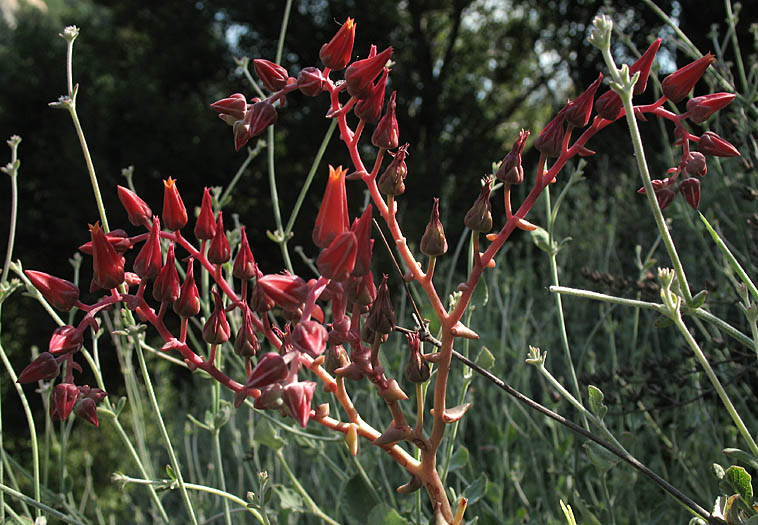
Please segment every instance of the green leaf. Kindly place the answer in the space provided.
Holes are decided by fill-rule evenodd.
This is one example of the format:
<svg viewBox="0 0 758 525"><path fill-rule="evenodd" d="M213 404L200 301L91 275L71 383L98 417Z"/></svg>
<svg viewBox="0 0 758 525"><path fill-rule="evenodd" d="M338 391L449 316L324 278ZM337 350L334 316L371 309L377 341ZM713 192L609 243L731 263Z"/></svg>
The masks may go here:
<svg viewBox="0 0 758 525"><path fill-rule="evenodd" d="M535 230L529 232L532 240L537 247L548 254L552 254L555 248L551 245L550 241L549 234L544 228L538 226Z"/></svg>
<svg viewBox="0 0 758 525"><path fill-rule="evenodd" d="M692 297L692 301L687 305L690 308L694 309L698 308L703 305L706 299L708 294L707 290L702 290Z"/></svg>
<svg viewBox="0 0 758 525"><path fill-rule="evenodd" d="M484 278L480 278L476 286L472 295L471 302L474 306L485 306L488 302L488 287Z"/></svg>
<svg viewBox="0 0 758 525"><path fill-rule="evenodd" d="M673 320L668 317L664 316L660 316L655 320L654 324L656 328L663 328L671 326L674 324Z"/></svg>
<svg viewBox="0 0 758 525"><path fill-rule="evenodd" d="M463 491L462 496L468 499L468 504L469 506L473 504L483 497L486 493L487 485L487 475L482 474Z"/></svg>
<svg viewBox="0 0 758 525"><path fill-rule="evenodd" d="M450 463L449 471L452 472L461 468L467 464L469 460L469 452L465 446L461 445L452 456Z"/></svg>
<svg viewBox="0 0 758 525"><path fill-rule="evenodd" d="M733 492L738 494L744 503L749 506L753 504L753 490L751 482L751 477L743 467L735 466L730 466L726 471L724 482L728 484L728 486L732 488Z"/></svg>
<svg viewBox="0 0 758 525"><path fill-rule="evenodd" d="M747 464L753 468L758 470L758 458L747 452L739 449L733 448L728 448L721 451L726 455L734 460L742 462Z"/></svg>
<svg viewBox="0 0 758 525"><path fill-rule="evenodd" d="M279 504L280 508L290 510L294 512L304 512L305 508L303 502L303 498L294 490L282 485L274 485L273 490L277 495L279 499Z"/></svg>
<svg viewBox="0 0 758 525"><path fill-rule="evenodd" d="M401 516L394 508L385 503L381 503L373 507L366 520L366 525L408 525L408 521Z"/></svg>
<svg viewBox="0 0 758 525"><path fill-rule="evenodd" d="M367 509L373 508L379 502L372 491L363 478L358 474L356 474L345 483L344 500L346 501L352 515L357 516L365 516Z"/></svg>
<svg viewBox="0 0 758 525"><path fill-rule="evenodd" d="M165 471L168 476L171 480L176 481L177 479L174 471L170 464L166 464L165 469Z"/></svg>
<svg viewBox="0 0 758 525"><path fill-rule="evenodd" d="M618 457L596 443L595 442L587 441L583 445L588 455L590 460L597 469L603 474L607 472L617 464L620 460Z"/></svg>
<svg viewBox="0 0 758 525"><path fill-rule="evenodd" d="M482 348L476 358L475 363L483 369L488 370L492 369L495 363L495 359L493 355L487 347L482 347Z"/></svg>
<svg viewBox="0 0 758 525"><path fill-rule="evenodd" d="M118 418L120 414L123 410L125 406L127 401L127 397L120 397L117 402L115 408L114 413L115 411L115 417Z"/></svg>
<svg viewBox="0 0 758 525"><path fill-rule="evenodd" d="M273 449L277 450L285 445L285 441L279 437L278 431L274 429L268 421L264 420L260 420L260 422L256 425L254 433L254 441Z"/></svg>
<svg viewBox="0 0 758 525"><path fill-rule="evenodd" d="M591 410L595 415L602 420L607 412L607 406L603 403L604 399L604 395L601 390L593 385L589 385L588 389L589 395L589 402Z"/></svg>
<svg viewBox="0 0 758 525"><path fill-rule="evenodd" d="M570 505L564 503L563 500L560 500L560 505L566 519L569 525L577 525L576 519L575 519L573 511Z"/></svg>

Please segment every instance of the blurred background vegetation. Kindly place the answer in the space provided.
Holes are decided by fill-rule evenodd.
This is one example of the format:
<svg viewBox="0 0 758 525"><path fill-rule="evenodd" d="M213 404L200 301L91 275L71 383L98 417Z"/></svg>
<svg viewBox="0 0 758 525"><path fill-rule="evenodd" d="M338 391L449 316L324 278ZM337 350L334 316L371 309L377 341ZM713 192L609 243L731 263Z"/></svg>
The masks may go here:
<svg viewBox="0 0 758 525"><path fill-rule="evenodd" d="M65 42L57 36L67 24L81 27L74 54L74 79L79 85L78 110L96 167L112 227L128 226L115 192L123 169L133 165L136 190L156 210L160 210L163 178L176 177L187 207L198 206L204 186L226 185L245 158L245 151L234 152L231 133L207 105L233 92L253 93L233 58L274 58L285 2L0 0L0 135L21 134L20 217L14 256L27 267L70 278L73 270L65 263L88 237L87 226L98 218L80 147L67 114L47 106L65 92ZM533 138L558 109L605 70L600 55L585 41L592 18L601 10L615 18L616 62L630 62L658 36L664 39L656 67L661 76L688 62L673 32L650 7L638 1L361 0L349 1L295 0L281 63L292 74L318 62L318 49L349 15L357 19L356 56L365 56L370 45L395 47L389 90L397 90L401 141L409 143L407 191L400 201L400 221L412 246L424 231L433 195L441 197L441 216L453 248L462 232L462 218L478 192L479 180L509 149L521 128L532 129ZM737 439L717 424L723 419L684 346L643 314L637 325L629 312L566 299L566 315L581 385L600 385L611 407L612 427L628 439L630 449L665 477L679 482L706 508L717 491L706 475L723 448ZM460 427L459 438L470 457L449 480L459 491L484 472L486 492L472 512L488 523L551 523L559 517L558 498L572 502L584 521L609 523L609 512L579 439L519 407L477 378L472 387L475 408ZM562 206L555 237L573 239L559 255L561 283L633 297L645 292L645 276L634 263L636 245L646 254L656 240L656 229L637 190L639 183L625 127L617 123L588 144L596 152ZM514 236L489 278L491 302L474 313L472 324L483 336L472 352L484 344L494 353L498 374L571 419L575 415L566 401L551 401L552 390L522 363L529 343L550 351L548 364L558 378L567 372L561 356L547 257L523 234ZM722 227L752 272L749 256L755 256L755 117L738 104L711 126L741 149L744 158L713 166L703 184L702 210ZM313 99L294 94L280 114L276 130L276 170L282 209L290 211L327 126L325 97ZM246 227L256 259L265 273L283 268L278 248L265 235L274 225L263 154L253 160L228 207ZM733 302L719 262L693 213L679 198L668 214L696 290L708 288L725 309ZM623 466L607 474L620 523L684 523L686 512ZM54 325L32 300L19 295L4 305L3 343L18 370L28 362L32 344L44 348ZM352 490L319 482L335 459L351 481L359 471L337 443L291 441L286 451L318 503ZM721 3L665 1L657 3L703 53L724 48L725 12ZM185 370L154 364L163 378L163 403L175 410L174 430L181 434L188 405L201 409L204 401L191 398L197 380ZM81 440L94 458L92 477L105 485L112 471L129 469L107 445L108 428L93 430L78 424L72 439ZM707 346L725 377L747 379L755 394L755 359L714 336ZM675 162L670 127L651 122L642 126L647 152L658 177ZM291 246L301 245L308 257L316 254L309 237L324 181L319 177L301 214ZM367 476L387 488L405 482L373 447L363 446ZM747 56L754 53L758 3L743 4L735 33ZM107 383L115 397L123 390L122 363L102 343ZM119 520L139 507L140 489L127 489L128 498L100 500ZM461 258L438 269L440 286L451 292L465 264ZM333 165L349 163L344 146L335 137L323 159ZM5 430L6 448L25 458L24 431ZM0 189L0 245L5 245L10 191ZM395 335L396 352L387 352L390 370L404 368L401 338ZM70 473L76 479L88 464L72 443ZM359 187L350 187L351 212L358 211L364 200ZM19 407L4 403L4 429L21 413ZM730 80L733 56L728 49L717 67ZM695 94L725 89L709 76ZM544 226L544 205L538 203L529 219ZM528 187L536 161L530 149L525 160ZM246 447L230 444L229 461L246 462L233 455ZM637 102L657 99L655 84ZM3 380L3 399L13 399L13 389ZM416 499L399 497L398 507L408 508ZM90 269L84 262L82 278L86 290ZM378 274L391 269L380 255ZM257 457L256 467L275 460Z"/></svg>

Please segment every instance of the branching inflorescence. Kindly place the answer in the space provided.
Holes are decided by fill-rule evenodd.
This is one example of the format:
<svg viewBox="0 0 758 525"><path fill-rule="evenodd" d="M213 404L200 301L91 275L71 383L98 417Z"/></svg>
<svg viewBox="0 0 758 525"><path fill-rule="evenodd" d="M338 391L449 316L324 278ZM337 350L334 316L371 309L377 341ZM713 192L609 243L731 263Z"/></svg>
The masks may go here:
<svg viewBox="0 0 758 525"><path fill-rule="evenodd" d="M106 231L97 223L89 227L91 240L80 249L93 257L92 291L103 289L108 293L93 304L83 304L75 284L40 272L26 271L26 275L53 307L67 312L75 307L85 313L77 325L57 328L47 349L20 374L20 383L56 379L66 364L62 382L55 385L49 409L55 419L66 419L72 411L97 426L96 404L107 394L100 389L74 385L75 354L82 346L86 328L98 329L97 314L118 304L134 312L142 322L152 325L164 342L162 350L180 352L189 368L202 370L234 393L235 407L252 397L255 408L279 411L305 427L310 420L343 434L352 454L357 454L359 436L381 448L410 473L411 480L397 490L406 493L425 487L439 522L460 523L466 503L463 499L454 513L436 467L437 454L447 425L462 418L469 406L447 407L447 385L456 338L476 339L478 335L460 322L484 269L495 266L495 257L514 229L535 229L525 218L543 189L554 180L572 157L593 155L586 145L596 133L625 115L620 96L611 89L594 101L603 74L574 100L568 102L537 136L534 146L540 154L532 189L515 211L511 203L511 187L525 181L522 156L530 132L522 130L511 151L505 156L494 176L484 176L481 192L463 221L473 233L473 266L454 303L446 309L433 282L435 260L448 250L436 198L419 250L429 259L424 270L407 243L396 217L396 199L404 193L409 143L401 144L396 114L396 92L392 92L384 109L392 47L379 51L372 45L367 58L351 62L356 23L348 18L333 38L320 49L323 68L306 67L295 79L281 66L266 60L254 60L254 68L269 97L249 101L239 92L210 105L232 129L237 150L274 123L289 94L296 91L314 97L327 92L330 104L325 118L336 119L352 163L352 170L330 167L326 189L313 229L313 242L321 251L316 261L319 277L308 280L290 273L262 275L256 264L243 227L234 259L220 210L214 213L211 195L206 187L193 232L197 245L181 234L189 220L175 180L164 180L164 201L160 219L135 192L119 186L118 194L132 225L148 230L132 236L123 230ZM419 343L429 335L421 319L416 332L408 333L410 356L405 378L413 383L430 381L430 365L435 367L431 433L423 425L424 399L417 400L417 422L411 426L400 404L409 399L396 379L387 376L379 350L397 324L385 275L377 287L372 268L372 227L374 211L383 219L408 270L406 278L419 284L441 325L440 351L422 355ZM639 121L651 115L673 121L682 161L653 186L661 209L679 192L697 209L707 155L739 156L734 146L710 131L696 137L687 130L685 120L700 124L735 97L722 92L690 99L681 115L662 108L666 101L677 103L684 99L714 59L709 54L665 78L662 97L653 104L633 107ZM381 432L364 420L351 401L346 381L370 380L390 412L391 423ZM196 261L213 281L214 308L201 327L208 352L199 352L188 344L188 321L201 313L200 295L195 281ZM372 200L359 217L350 220L346 195L346 180L362 181ZM636 77L635 94L643 93L660 38L627 70ZM219 367L218 353L229 346L246 362L245 377L232 378ZM347 419L331 417L328 403L313 405L317 382L336 397ZM367 126L375 126L370 141L377 153L369 168L358 148ZM503 184L503 213L493 213L490 196L495 178ZM242 323L232 338L227 313L237 310ZM164 320L171 309L181 320L176 336ZM141 246L128 272L124 254ZM420 460L407 451L403 442L420 450ZM262 354L259 338L265 339L273 350ZM183 283L176 268L185 269ZM344 69L343 79L332 77Z"/></svg>

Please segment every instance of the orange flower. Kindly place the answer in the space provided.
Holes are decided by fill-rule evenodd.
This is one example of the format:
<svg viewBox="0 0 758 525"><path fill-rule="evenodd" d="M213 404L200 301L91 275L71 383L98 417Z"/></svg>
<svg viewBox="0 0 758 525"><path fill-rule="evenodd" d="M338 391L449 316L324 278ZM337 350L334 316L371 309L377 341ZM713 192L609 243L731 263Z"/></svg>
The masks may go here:
<svg viewBox="0 0 758 525"><path fill-rule="evenodd" d="M345 181L346 171L340 166L336 169L329 165L329 176L326 188L314 227L312 237L314 244L320 248L326 248L336 236L348 230L349 226Z"/></svg>

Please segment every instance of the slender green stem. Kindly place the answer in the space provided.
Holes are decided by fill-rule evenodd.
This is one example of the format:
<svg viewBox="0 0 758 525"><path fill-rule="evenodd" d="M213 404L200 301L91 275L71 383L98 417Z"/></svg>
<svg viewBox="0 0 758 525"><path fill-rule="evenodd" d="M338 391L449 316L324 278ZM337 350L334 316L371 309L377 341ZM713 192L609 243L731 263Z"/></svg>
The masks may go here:
<svg viewBox="0 0 758 525"><path fill-rule="evenodd" d="M736 18L733 13L731 0L724 0L725 7L727 14L726 20L729 26L729 30L733 52L743 93L747 93L749 88L747 78L740 48L737 38L735 23Z"/></svg>
<svg viewBox="0 0 758 525"><path fill-rule="evenodd" d="M702 213L699 213L700 218L714 242L721 251L734 271L745 285L755 300L758 301L758 290L746 272L739 263L737 259L732 253L718 234L713 228Z"/></svg>
<svg viewBox="0 0 758 525"><path fill-rule="evenodd" d="M133 336L134 347L136 352L146 388L159 428L162 437L169 455L170 462L177 480L184 504L191 521L194 525L198 524L194 511L187 489L182 476L179 463L172 445L171 440L164 422L161 413L157 398L152 384L147 366L145 361L144 354L138 340L138 336Z"/></svg>
<svg viewBox="0 0 758 525"><path fill-rule="evenodd" d="M570 373L571 384L577 399L581 400L581 393L571 353L567 332L562 302L561 294L557 293L554 295L556 307L560 337L565 359ZM545 198L546 211L546 215L548 222L548 244L550 251L548 251L553 287L560 286L558 271L557 255L558 251L557 245L554 240L554 229L555 217L551 205L550 190L549 186L544 189L543 193ZM589 423L583 412L582 417L585 428L589 429Z"/></svg>
<svg viewBox="0 0 758 525"><path fill-rule="evenodd" d="M221 451L219 429L214 429L213 434L214 448L218 473L219 487L222 492L226 492L226 486L223 468L223 457ZM227 525L231 525L231 518L229 502L227 499L224 499L223 506L224 520Z"/></svg>
<svg viewBox="0 0 758 525"><path fill-rule="evenodd" d="M28 401L21 386L17 381L17 376L9 360L2 344L0 344L0 357L18 394L26 417L30 435L30 441L32 454L34 498L37 502L41 502L40 487L40 474L39 449L35 424ZM36 508L36 516L41 517L41 511L39 505L34 505Z"/></svg>
<svg viewBox="0 0 758 525"><path fill-rule="evenodd" d="M282 23L280 28L280 32L278 40L277 47L275 62L280 63L283 51L283 48L287 30L288 23L289 21L292 3L292 0L287 0L282 18Z"/></svg>
<svg viewBox="0 0 758 525"><path fill-rule="evenodd" d="M207 493L218 496L244 507L261 523L266 523L260 512L253 508L248 507L248 503L244 500L233 494L208 486L191 483L185 483L185 487L189 490ZM116 482L153 486L165 486L170 484L170 480L159 480L141 479L129 477L122 474L114 474L113 478Z"/></svg>
<svg viewBox="0 0 758 525"><path fill-rule="evenodd" d="M107 234L110 230L106 213L95 170L85 137L75 107L75 103L72 103L69 111L80 142L90 179L103 230Z"/></svg>
<svg viewBox="0 0 758 525"><path fill-rule="evenodd" d="M223 206L231 193L253 159L259 154L261 149L265 143L259 141L254 149L248 149L248 155L245 160L235 174L230 182L224 190L218 200L220 206Z"/></svg>
<svg viewBox="0 0 758 525"><path fill-rule="evenodd" d="M287 224L285 228L283 236L286 243L289 239L289 236L294 226L295 221L306 196L309 188L320 164L321 160L330 141L334 131L338 123L337 119L333 119L323 138L304 183L301 191L297 199Z"/></svg>
<svg viewBox="0 0 758 525"><path fill-rule="evenodd" d="M628 72L626 78L622 78L608 47L603 47L601 50L614 82L612 86L621 99L625 110L625 116L629 130L638 167L643 183L650 207L677 276L680 289L687 304L692 303L692 297L684 269L662 212L658 203L652 183L643 145L634 111L632 100L632 92L635 82L628 80Z"/></svg>
<svg viewBox="0 0 758 525"><path fill-rule="evenodd" d="M679 308L675 308L670 316L692 350L714 388L718 394L724 406L743 437L747 443L753 455L758 457L758 445L745 425L707 359L682 319Z"/></svg>
<svg viewBox="0 0 758 525"><path fill-rule="evenodd" d="M324 513L311 497L301 484L291 469L284 456L281 449L276 449L276 455L279 460L282 467L292 483L295 489L303 498L311 510L311 513L318 517L325 523L332 525L338 525L340 524Z"/></svg>
<svg viewBox="0 0 758 525"><path fill-rule="evenodd" d="M587 290L573 288L561 286L550 286L548 291L558 294L568 295L577 297L617 304L638 308L652 309L663 314L662 304L638 300L623 298Z"/></svg>
<svg viewBox="0 0 758 525"><path fill-rule="evenodd" d="M38 501L3 484L0 484L0 491L25 503L35 507L38 517L41 516L43 511L47 514L60 520L66 523L77 525L85 525L84 522L74 519Z"/></svg>
<svg viewBox="0 0 758 525"><path fill-rule="evenodd" d="M14 245L16 228L18 204L18 187L17 183L18 169L18 162L17 151L21 138L17 136L13 136L8 142L11 149L11 160L10 169L2 168L10 177L11 181L11 205L10 214L9 233L6 253L2 271L2 275L0 278L0 286L6 283Z"/></svg>

